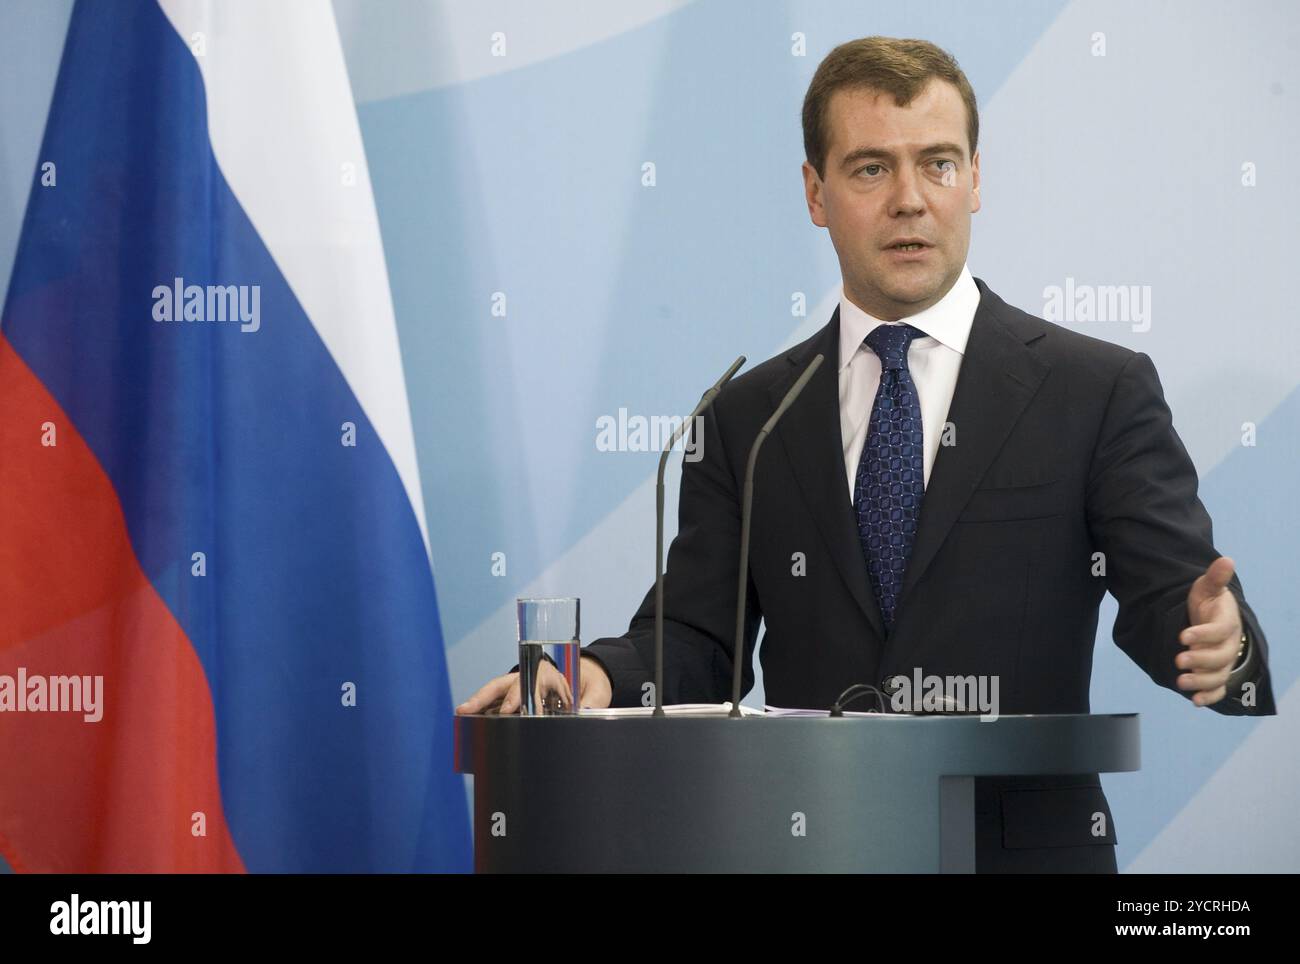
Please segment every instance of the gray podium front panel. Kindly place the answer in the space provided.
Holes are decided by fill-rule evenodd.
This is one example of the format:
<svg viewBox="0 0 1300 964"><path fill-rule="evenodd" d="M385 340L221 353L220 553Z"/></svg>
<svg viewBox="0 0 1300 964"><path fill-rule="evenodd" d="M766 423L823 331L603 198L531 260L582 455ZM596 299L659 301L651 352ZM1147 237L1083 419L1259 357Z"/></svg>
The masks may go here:
<svg viewBox="0 0 1300 964"><path fill-rule="evenodd" d="M456 770L474 774L475 860L478 872L973 872L974 868L974 776L1066 774L1135 771L1141 766L1137 714L1008 716L985 722L977 716L883 714L863 718L587 717L455 716Z"/></svg>

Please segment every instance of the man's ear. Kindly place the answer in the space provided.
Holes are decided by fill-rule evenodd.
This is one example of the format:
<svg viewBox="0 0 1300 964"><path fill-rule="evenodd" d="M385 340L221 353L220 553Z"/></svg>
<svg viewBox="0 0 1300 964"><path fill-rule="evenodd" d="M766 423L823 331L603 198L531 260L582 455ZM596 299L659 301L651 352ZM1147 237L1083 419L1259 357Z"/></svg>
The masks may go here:
<svg viewBox="0 0 1300 964"><path fill-rule="evenodd" d="M816 171L810 163L805 161L802 166L802 170L805 188L805 194L811 220L815 225L825 228L827 224L823 201L822 182Z"/></svg>
<svg viewBox="0 0 1300 964"><path fill-rule="evenodd" d="M981 205L979 193L980 181L979 162L980 156L977 150L972 160L972 199L971 214L980 210Z"/></svg>

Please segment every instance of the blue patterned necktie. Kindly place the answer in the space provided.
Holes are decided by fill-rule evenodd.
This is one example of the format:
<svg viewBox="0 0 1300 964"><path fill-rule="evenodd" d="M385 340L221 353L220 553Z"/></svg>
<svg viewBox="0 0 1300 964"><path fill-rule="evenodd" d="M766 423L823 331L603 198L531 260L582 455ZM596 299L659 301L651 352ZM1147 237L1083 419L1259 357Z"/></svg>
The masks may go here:
<svg viewBox="0 0 1300 964"><path fill-rule="evenodd" d="M870 417L869 429L856 474L854 499L860 539L865 555L869 577L887 632L891 629L918 523L924 494L924 449L919 398L906 361L911 340L926 334L913 326L880 324L867 335L864 341L880 359L882 368L880 383Z"/></svg>

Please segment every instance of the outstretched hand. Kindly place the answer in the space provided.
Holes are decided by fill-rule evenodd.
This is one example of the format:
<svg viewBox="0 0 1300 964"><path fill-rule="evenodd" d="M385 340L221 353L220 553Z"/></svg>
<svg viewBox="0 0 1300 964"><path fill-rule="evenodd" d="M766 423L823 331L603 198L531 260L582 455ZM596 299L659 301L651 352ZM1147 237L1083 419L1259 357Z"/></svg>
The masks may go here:
<svg viewBox="0 0 1300 964"><path fill-rule="evenodd" d="M1219 556L1194 583L1188 595L1187 606L1190 626L1179 635L1179 641L1188 648L1175 659L1177 667L1185 672L1177 678L1177 686L1183 691L1195 691L1192 700L1199 706L1208 706L1226 697L1225 684L1238 657L1242 632L1240 613L1236 598L1228 587L1235 570L1233 559Z"/></svg>

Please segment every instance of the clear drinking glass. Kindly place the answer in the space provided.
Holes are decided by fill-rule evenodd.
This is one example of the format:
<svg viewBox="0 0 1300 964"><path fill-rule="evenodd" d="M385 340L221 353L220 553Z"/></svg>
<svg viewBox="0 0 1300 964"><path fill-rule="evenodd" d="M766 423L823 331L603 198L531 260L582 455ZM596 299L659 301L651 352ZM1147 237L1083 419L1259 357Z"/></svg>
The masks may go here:
<svg viewBox="0 0 1300 964"><path fill-rule="evenodd" d="M578 713L580 649L580 600L576 598L517 598L519 657L520 711L522 715L573 715ZM568 692L541 691L538 684L541 663L548 656L567 684Z"/></svg>

